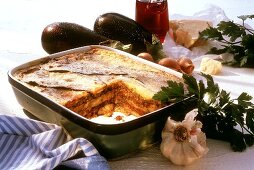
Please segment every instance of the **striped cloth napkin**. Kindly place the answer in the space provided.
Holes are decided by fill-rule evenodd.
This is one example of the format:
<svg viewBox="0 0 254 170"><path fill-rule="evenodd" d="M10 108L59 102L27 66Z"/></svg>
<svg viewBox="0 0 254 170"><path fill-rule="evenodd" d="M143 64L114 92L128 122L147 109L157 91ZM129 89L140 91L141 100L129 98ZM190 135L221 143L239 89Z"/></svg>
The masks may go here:
<svg viewBox="0 0 254 170"><path fill-rule="evenodd" d="M64 168L77 169L101 169L105 170L110 169L106 159L100 155L96 149L90 142L83 138L78 138L70 140L70 137L64 132L63 128L54 124L46 123L39 121L7 115L0 115L0 169L3 170L19 169L17 170L45 169L45 170L52 169L60 169ZM76 158L76 154L84 156L80 158Z"/></svg>

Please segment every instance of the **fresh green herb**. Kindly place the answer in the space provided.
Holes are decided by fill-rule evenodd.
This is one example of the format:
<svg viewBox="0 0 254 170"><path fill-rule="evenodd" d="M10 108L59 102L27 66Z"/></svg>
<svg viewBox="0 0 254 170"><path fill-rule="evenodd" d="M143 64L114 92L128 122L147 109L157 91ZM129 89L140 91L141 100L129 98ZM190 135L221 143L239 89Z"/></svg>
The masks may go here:
<svg viewBox="0 0 254 170"><path fill-rule="evenodd" d="M151 54L155 62L156 60L156 62L159 61L161 59L166 57L166 55L163 50L163 46L158 37L154 34L152 36L152 43L150 43L147 41L144 42L146 46L147 52Z"/></svg>
<svg viewBox="0 0 254 170"><path fill-rule="evenodd" d="M114 48L120 50L130 53L131 53L132 49L132 44L128 44L126 45L120 42L121 41L113 40L105 40L107 41L100 42L99 45L102 45Z"/></svg>
<svg viewBox="0 0 254 170"><path fill-rule="evenodd" d="M233 60L227 61L224 64L235 65L242 67L253 67L254 65L254 29L248 28L244 22L248 19L253 19L254 15L244 15L242 16L237 17L242 20L242 24L238 24L233 22L234 21L221 21L217 26L217 28L211 27L211 26L200 33L200 38L207 40L214 40L218 41L221 46L220 48L215 47L211 48L209 52L207 53L214 54L232 53L234 56Z"/></svg>
<svg viewBox="0 0 254 170"><path fill-rule="evenodd" d="M216 84L211 76L201 73L202 77L206 80L206 85L203 80L198 81L192 76L184 74L183 77L184 83L179 83L171 81L168 81L168 87L162 87L160 91L154 95L153 99L159 100L166 103L169 102L173 102L182 101L183 99L191 97L193 99L197 102L198 113L197 118L199 120L203 123L203 130L206 134L208 138L218 139L230 142L231 146L234 151L241 151L245 150L247 146L252 146L254 143L254 105L251 101L252 97L246 93L243 93L238 97L234 99L231 98L229 93L224 90L219 88L218 84Z"/></svg>

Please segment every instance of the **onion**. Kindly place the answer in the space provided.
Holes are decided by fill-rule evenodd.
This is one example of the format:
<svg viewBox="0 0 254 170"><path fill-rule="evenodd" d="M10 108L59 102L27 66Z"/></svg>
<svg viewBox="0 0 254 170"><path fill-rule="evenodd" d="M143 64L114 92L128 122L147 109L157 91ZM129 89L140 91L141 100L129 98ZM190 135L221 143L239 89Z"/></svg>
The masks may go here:
<svg viewBox="0 0 254 170"><path fill-rule="evenodd" d="M192 73L194 69L194 65L191 59L187 57L183 56L181 57L180 57L177 61L179 65L180 66L182 71L187 74L192 74Z"/></svg>
<svg viewBox="0 0 254 170"><path fill-rule="evenodd" d="M144 59L149 61L154 62L154 60L151 54L144 52L141 53L137 55L137 56Z"/></svg>
<svg viewBox="0 0 254 170"><path fill-rule="evenodd" d="M166 67L170 68L179 72L183 72L181 70L181 68L177 61L174 59L167 57L168 58L164 58L160 60L159 60L158 64L159 64Z"/></svg>

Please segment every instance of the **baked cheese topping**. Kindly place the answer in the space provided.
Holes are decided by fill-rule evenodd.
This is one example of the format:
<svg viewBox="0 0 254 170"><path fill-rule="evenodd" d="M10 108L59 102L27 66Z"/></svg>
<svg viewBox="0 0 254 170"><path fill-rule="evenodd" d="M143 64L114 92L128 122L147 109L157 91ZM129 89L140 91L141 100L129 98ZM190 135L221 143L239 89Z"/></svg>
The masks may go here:
<svg viewBox="0 0 254 170"><path fill-rule="evenodd" d="M156 100L152 99L153 95L161 89L161 87L166 86L168 80L182 81L178 77L134 60L118 53L113 51L101 48L93 48L87 51L76 52L55 58L49 58L36 65L31 66L18 71L15 74L16 78L29 87L56 102L85 117L90 119L101 115L110 116L115 112L120 112L126 115L140 116L146 114L163 107L163 104Z"/></svg>

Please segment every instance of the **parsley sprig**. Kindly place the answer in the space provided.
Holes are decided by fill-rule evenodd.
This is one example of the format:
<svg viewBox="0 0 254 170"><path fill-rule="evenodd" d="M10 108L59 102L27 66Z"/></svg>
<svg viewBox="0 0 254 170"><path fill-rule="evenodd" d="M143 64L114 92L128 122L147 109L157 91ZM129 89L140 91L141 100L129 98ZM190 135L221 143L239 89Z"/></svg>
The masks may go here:
<svg viewBox="0 0 254 170"><path fill-rule="evenodd" d="M254 67L254 29L248 28L244 22L248 19L253 19L254 15L243 15L238 17L238 18L242 20L242 24L238 24L232 21L222 21L218 24L216 28L211 26L200 33L200 38L207 40L215 40L222 46L219 48L215 47L211 48L209 52L207 53L214 54L232 53L234 56L233 60L227 61L224 63L230 65L234 65L242 67Z"/></svg>
<svg viewBox="0 0 254 170"><path fill-rule="evenodd" d="M201 73L201 75L206 81L206 85L202 79L198 81L192 76L184 74L183 77L184 83L179 83L172 81L168 81L168 87L162 87L160 91L153 96L154 99L159 100L166 103L181 101L186 98L190 98L197 103L198 113L197 119L203 123L203 130L206 134L208 138L211 138L225 141L230 142L231 146L234 151L241 151L245 150L247 146L252 146L254 143L254 105L251 100L253 100L251 96L244 92L234 99L230 98L230 93L224 90L219 88L218 84L214 82L213 78L209 75Z"/></svg>

